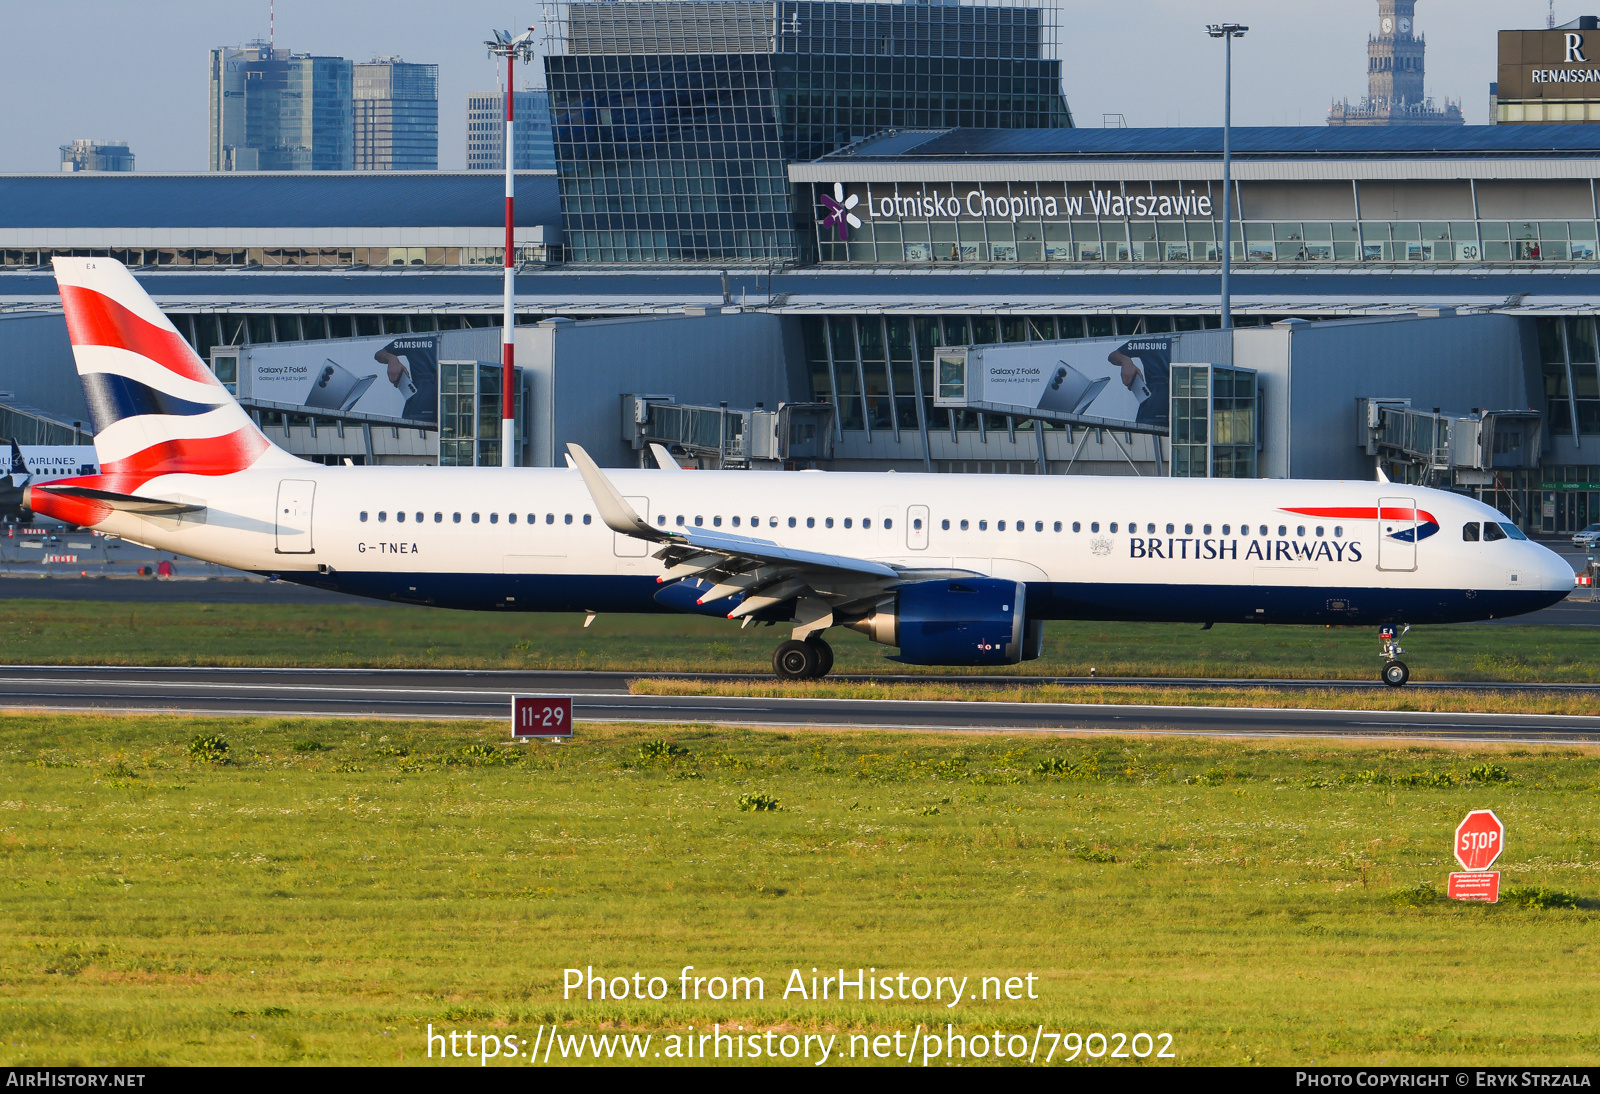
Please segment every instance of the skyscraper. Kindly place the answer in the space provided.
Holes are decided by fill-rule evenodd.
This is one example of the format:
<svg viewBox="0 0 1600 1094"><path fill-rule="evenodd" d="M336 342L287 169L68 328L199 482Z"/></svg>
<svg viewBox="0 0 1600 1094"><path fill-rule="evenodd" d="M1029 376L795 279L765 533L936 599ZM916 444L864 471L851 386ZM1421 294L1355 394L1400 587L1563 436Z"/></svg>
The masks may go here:
<svg viewBox="0 0 1600 1094"><path fill-rule="evenodd" d="M407 63L396 57L383 57L353 65L353 111L354 169L359 170L438 170L438 65Z"/></svg>
<svg viewBox="0 0 1600 1094"><path fill-rule="evenodd" d="M296 54L257 42L242 47L212 49L210 59L208 166L210 170L349 170L353 168L352 64L347 59Z"/></svg>
<svg viewBox="0 0 1600 1094"><path fill-rule="evenodd" d="M1056 7L1031 0L984 4L832 3L815 0L637 0L627 3L557 0L556 41L546 65L565 232L571 257L577 261L784 261L801 257L787 164L817 157L886 128L1060 128L1074 124L1061 90L1061 61L1053 59Z"/></svg>
<svg viewBox="0 0 1600 1094"><path fill-rule="evenodd" d="M542 88L515 92L515 150L517 170L554 170L556 165L550 125L548 92ZM503 170L504 97L502 92L469 95L467 107L467 170Z"/></svg>
<svg viewBox="0 0 1600 1094"><path fill-rule="evenodd" d="M1426 96L1424 82L1425 39L1415 31L1414 16L1415 0L1379 0L1379 35L1369 36L1368 93L1357 106L1352 107L1347 99L1335 101L1330 109L1328 124L1334 126L1365 125L1462 125L1464 121L1459 101L1445 100L1442 107L1436 108L1432 99Z"/></svg>

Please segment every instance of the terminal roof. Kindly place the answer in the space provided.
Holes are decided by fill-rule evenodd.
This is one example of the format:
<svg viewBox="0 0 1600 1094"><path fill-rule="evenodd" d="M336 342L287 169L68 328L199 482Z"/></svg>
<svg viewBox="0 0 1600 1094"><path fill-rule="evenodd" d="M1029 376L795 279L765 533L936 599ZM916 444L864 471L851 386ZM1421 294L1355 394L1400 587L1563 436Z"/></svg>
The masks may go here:
<svg viewBox="0 0 1600 1094"><path fill-rule="evenodd" d="M1578 125L1233 127L1232 156L1241 160L1416 158L1589 158L1600 154L1600 126ZM1133 129L953 129L930 131L889 130L855 143L814 162L875 160L904 162L966 160L1054 160L1219 159L1222 153L1222 128L1185 127Z"/></svg>
<svg viewBox="0 0 1600 1094"><path fill-rule="evenodd" d="M490 227L504 224L503 173L483 172L227 172L187 174L81 173L0 176L0 205L9 228L213 228ZM553 172L517 172L516 225L526 227L560 224L557 182Z"/></svg>

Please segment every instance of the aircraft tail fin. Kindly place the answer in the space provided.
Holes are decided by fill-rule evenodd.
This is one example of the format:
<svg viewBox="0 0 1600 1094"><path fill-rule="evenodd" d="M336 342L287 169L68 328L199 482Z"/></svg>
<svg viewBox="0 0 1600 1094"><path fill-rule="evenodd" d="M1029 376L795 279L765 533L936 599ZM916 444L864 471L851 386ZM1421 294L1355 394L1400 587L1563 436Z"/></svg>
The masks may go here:
<svg viewBox="0 0 1600 1094"><path fill-rule="evenodd" d="M152 479L173 474L224 476L260 465L294 467L301 462L272 444L121 263L109 258L56 257L52 260L79 375L90 408L100 472L92 486L112 493L132 495ZM97 522L109 510L90 498L49 497L49 515L80 524Z"/></svg>

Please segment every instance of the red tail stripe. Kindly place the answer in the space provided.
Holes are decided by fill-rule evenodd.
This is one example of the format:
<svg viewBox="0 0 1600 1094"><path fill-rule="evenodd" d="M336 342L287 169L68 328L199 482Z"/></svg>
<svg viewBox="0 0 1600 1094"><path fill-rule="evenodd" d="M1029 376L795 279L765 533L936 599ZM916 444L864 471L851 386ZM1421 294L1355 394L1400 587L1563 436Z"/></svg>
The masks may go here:
<svg viewBox="0 0 1600 1094"><path fill-rule="evenodd" d="M1388 520L1412 520L1413 509L1407 507L1387 507L1380 509L1376 507L1314 507L1312 508L1286 508L1284 511L1312 517L1351 519ZM1426 523L1438 524L1437 520L1430 512L1416 508L1415 515L1417 520Z"/></svg>
<svg viewBox="0 0 1600 1094"><path fill-rule="evenodd" d="M102 465L102 478L136 479L138 485L161 475L181 473L213 476L231 474L248 468L270 445L253 427L245 427L226 435L207 438L179 438L158 443L122 459L109 461Z"/></svg>
<svg viewBox="0 0 1600 1094"><path fill-rule="evenodd" d="M147 357L173 372L188 379L209 384L216 382L209 370L183 338L174 332L165 330L136 315L106 295L80 286L60 285L70 340L74 346L91 345L119 348Z"/></svg>

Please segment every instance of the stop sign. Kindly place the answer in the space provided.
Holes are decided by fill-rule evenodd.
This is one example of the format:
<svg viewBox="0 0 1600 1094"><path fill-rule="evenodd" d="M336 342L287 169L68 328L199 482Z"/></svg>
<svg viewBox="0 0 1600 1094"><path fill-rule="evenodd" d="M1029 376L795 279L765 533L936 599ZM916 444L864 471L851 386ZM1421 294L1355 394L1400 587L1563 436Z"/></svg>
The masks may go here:
<svg viewBox="0 0 1600 1094"><path fill-rule="evenodd" d="M1457 859L1465 871L1486 871L1502 853L1504 841L1504 825L1491 810L1476 810L1469 813L1456 830L1454 850Z"/></svg>

